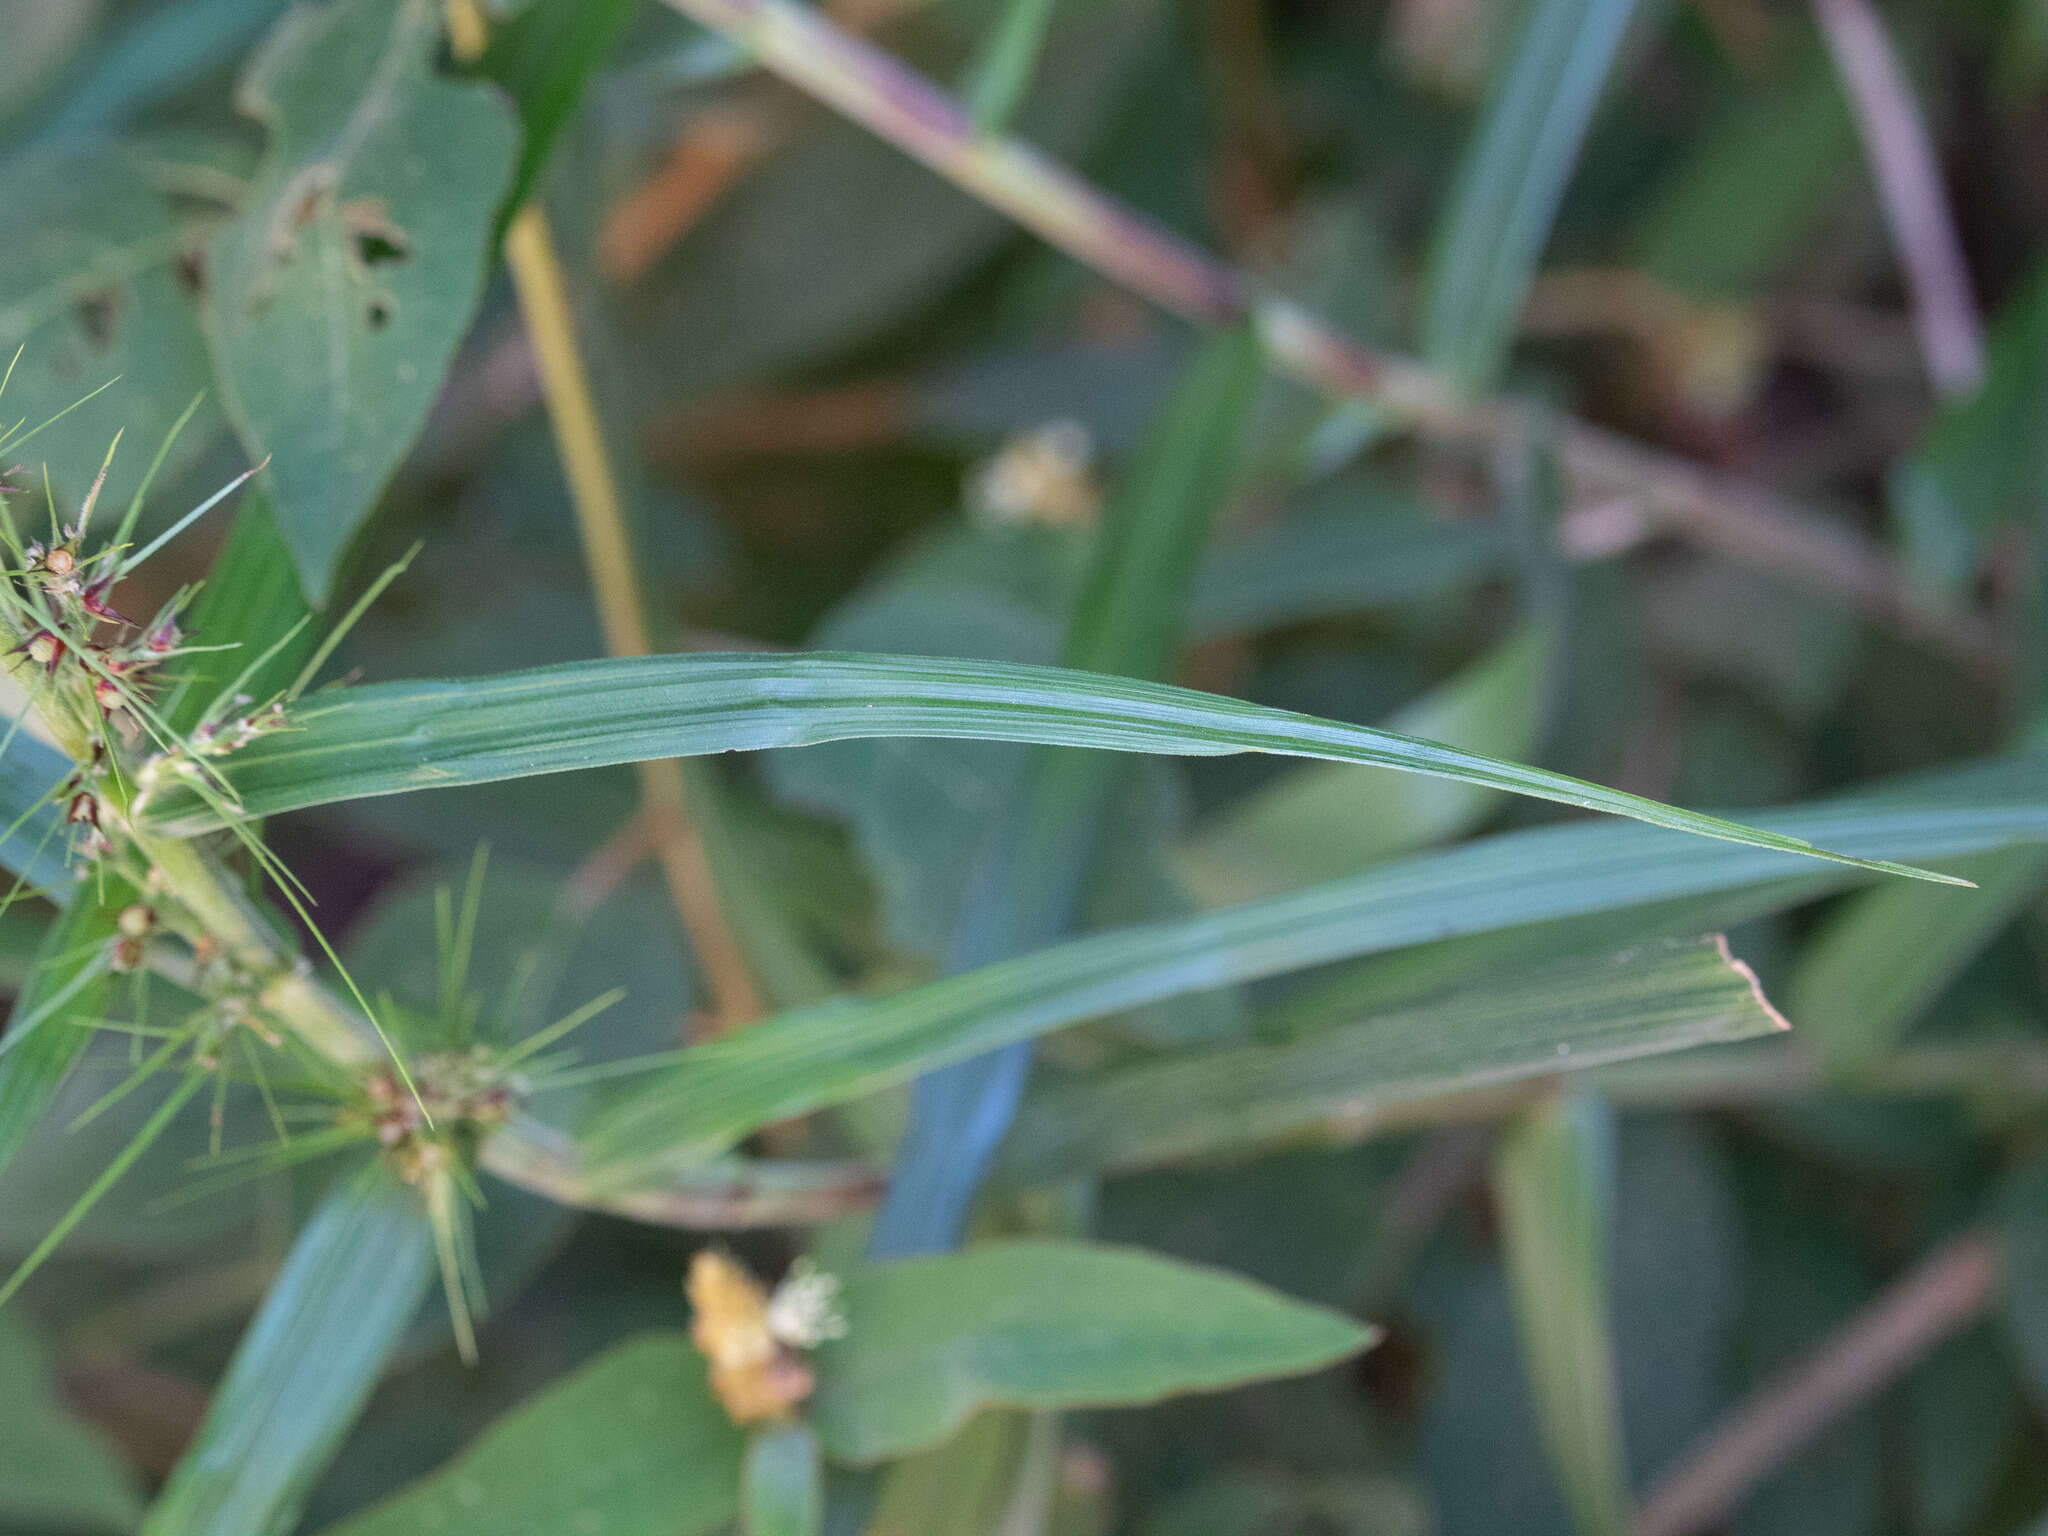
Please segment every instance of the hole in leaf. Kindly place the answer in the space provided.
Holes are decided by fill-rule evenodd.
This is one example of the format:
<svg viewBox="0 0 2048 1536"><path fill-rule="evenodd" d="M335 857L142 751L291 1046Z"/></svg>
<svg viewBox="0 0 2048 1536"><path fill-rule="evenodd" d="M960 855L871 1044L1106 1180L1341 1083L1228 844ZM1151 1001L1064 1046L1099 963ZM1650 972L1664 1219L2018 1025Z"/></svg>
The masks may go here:
<svg viewBox="0 0 2048 1536"><path fill-rule="evenodd" d="M121 295L117 289L107 289L81 296L73 305L73 316L81 333L90 347L98 351L105 351L114 342Z"/></svg>
<svg viewBox="0 0 2048 1536"><path fill-rule="evenodd" d="M411 255L409 241L404 231L391 220L382 199L364 198L345 203L341 211L355 260L364 268L404 261Z"/></svg>
<svg viewBox="0 0 2048 1536"><path fill-rule="evenodd" d="M391 320L391 307L382 300L373 300L368 306L366 312L366 320L371 330L382 330Z"/></svg>
<svg viewBox="0 0 2048 1536"><path fill-rule="evenodd" d="M378 233L363 233L355 236L357 256L365 265L375 265L383 262L403 260L407 254L402 246Z"/></svg>
<svg viewBox="0 0 2048 1536"><path fill-rule="evenodd" d="M202 296L205 290L205 276L204 253L199 247L178 252L173 264L174 278L188 295L195 298Z"/></svg>

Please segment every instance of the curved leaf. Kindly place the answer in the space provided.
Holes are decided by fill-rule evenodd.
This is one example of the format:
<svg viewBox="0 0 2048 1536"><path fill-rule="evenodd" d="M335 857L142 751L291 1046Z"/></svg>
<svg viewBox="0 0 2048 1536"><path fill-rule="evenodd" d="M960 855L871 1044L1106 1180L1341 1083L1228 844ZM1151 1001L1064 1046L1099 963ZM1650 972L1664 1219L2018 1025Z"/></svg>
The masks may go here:
<svg viewBox="0 0 2048 1536"><path fill-rule="evenodd" d="M591 1179L628 1185L656 1170L700 1165L761 1125L872 1091L936 1063L1160 999L1368 954L1703 893L1799 882L1818 866L1777 852L1725 843L1694 845L1663 829L1608 824L1560 826L1509 834L1384 865L1360 876L1237 907L1072 940L883 999L831 1003L782 1015L733 1037L679 1053L593 1119L583 1139ZM2039 758L2022 756L1943 776L1927 784L1815 805L1765 818L1780 827L1867 851L1943 856L2048 839L2048 799Z"/></svg>
<svg viewBox="0 0 2048 1536"><path fill-rule="evenodd" d="M1014 663L820 653L807 655L701 654L581 662L482 679L383 684L314 699L292 712L293 729L262 738L221 762L222 772L250 817L406 790L483 782L633 761L881 736L935 736L1201 756L1260 752L1402 769L1636 819L1687 833L1948 883L1966 883L1906 866L1834 853L1799 839L1676 808L1580 780L1438 744L1166 685ZM182 836L221 825L217 814L189 790L173 784L158 791L140 815L154 830Z"/></svg>

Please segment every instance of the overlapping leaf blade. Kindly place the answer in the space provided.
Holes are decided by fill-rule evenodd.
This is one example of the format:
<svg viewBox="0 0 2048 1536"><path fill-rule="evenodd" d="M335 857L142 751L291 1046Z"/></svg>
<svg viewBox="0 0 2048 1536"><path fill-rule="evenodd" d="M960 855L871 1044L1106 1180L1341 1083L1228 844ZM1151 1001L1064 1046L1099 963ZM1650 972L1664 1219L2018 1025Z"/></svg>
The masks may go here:
<svg viewBox="0 0 2048 1536"><path fill-rule="evenodd" d="M1159 677L1172 653L1191 576L1231 479L1237 440L1260 369L1260 347L1247 331L1211 341L1189 367L1157 422L1104 522L1062 648L1071 667L1143 677ZM1067 749L1031 753L1016 800L994 807L948 939L948 968L965 971L1048 942L1069 927L1100 852L1103 828L1124 765L1104 754ZM919 1081L888 1194L876 1219L870 1251L884 1256L945 1249L957 1242L973 1192L1016 1109L1030 1061L1029 1040L934 1073Z"/></svg>
<svg viewBox="0 0 2048 1536"><path fill-rule="evenodd" d="M1665 940L1619 954L1590 956L1450 992L1296 1040L1224 1049L1055 1082L1029 1098L1003 1160L1014 1178L1051 1181L1075 1173L1129 1170L1192 1157L1245 1153L1295 1136L1364 1132L1395 1117L1402 1105L1699 1045L1768 1035L1784 1027L1745 969L1732 963L1718 939Z"/></svg>
<svg viewBox="0 0 2048 1536"><path fill-rule="evenodd" d="M1071 941L880 1000L829 1004L782 1015L737 1037L684 1053L598 1114L583 1137L595 1177L627 1183L657 1170L700 1164L759 1125L870 1091L934 1064L1143 1003L1371 953L1693 895L1793 883L1816 866L1783 853L1727 843L1697 844L1663 829L1608 824L1567 826L1508 834L1382 866L1359 876L1268 900ZM2048 839L2048 798L2036 758L2021 756L1882 795L1856 797L1763 818L1767 823L1866 851L1935 857Z"/></svg>
<svg viewBox="0 0 2048 1536"><path fill-rule="evenodd" d="M1897 864L1833 852L1802 839L1684 810L1561 775L1427 742L1160 684L1018 664L820 653L807 655L703 654L583 662L484 679L376 685L306 702L293 714L294 729L263 738L223 761L222 772L250 817L406 790L485 782L653 758L804 745L859 737L919 735L1190 755L1266 752L1420 772L1770 850L1811 855L1892 873L1947 879ZM142 819L160 833L187 834L219 826L218 816L192 793L171 785L146 807Z"/></svg>

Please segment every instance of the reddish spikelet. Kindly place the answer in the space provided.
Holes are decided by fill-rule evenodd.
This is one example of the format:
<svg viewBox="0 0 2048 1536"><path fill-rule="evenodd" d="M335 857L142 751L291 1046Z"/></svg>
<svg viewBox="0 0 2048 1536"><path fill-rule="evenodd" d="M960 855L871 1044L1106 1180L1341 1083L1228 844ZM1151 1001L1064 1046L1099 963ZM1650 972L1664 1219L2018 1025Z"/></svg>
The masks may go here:
<svg viewBox="0 0 2048 1536"><path fill-rule="evenodd" d="M85 610L96 618L125 625L133 623L107 603L106 597L113 584L113 579L109 577L87 587L80 595L80 601Z"/></svg>
<svg viewBox="0 0 2048 1536"><path fill-rule="evenodd" d="M18 648L17 653L26 653L31 660L44 667L47 675L53 675L66 650L64 641L55 633L48 631L39 631Z"/></svg>

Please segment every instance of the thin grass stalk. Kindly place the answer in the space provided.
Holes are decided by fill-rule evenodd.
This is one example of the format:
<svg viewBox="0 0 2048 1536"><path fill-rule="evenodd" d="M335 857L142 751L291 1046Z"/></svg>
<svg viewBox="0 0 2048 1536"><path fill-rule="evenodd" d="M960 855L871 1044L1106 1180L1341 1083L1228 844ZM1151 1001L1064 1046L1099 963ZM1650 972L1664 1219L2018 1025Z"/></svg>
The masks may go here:
<svg viewBox="0 0 2048 1536"><path fill-rule="evenodd" d="M545 404L569 487L607 651L614 656L645 656L655 649L640 590L622 501L586 368L579 349L567 286L544 210L531 200L516 210L505 231L504 252L536 363ZM761 1014L761 996L720 894L719 881L691 810L683 766L673 759L641 762L635 766L655 856L709 988L716 1034ZM474 61L483 51L488 31L473 0L453 0L449 8L451 48L459 60Z"/></svg>
<svg viewBox="0 0 2048 1536"><path fill-rule="evenodd" d="M1465 401L1444 379L1411 360L1377 352L1097 188L1061 164L1014 137L979 134L971 113L947 92L882 49L793 0L665 0L671 7L747 49L762 66L863 126L1064 252L1170 311L1209 325L1250 324L1275 368L1333 394L1366 398L1391 418L1449 443L1478 447L1527 431L1523 409L1504 399ZM2007 666L2010 649L1980 616L1956 611L1918 589L1892 558L1841 525L1756 487L1579 422L1566 422L1558 435L1558 456L1579 503L1625 500L1636 504L1643 537L1667 530L1695 540L1737 561L1811 584L1982 673Z"/></svg>

